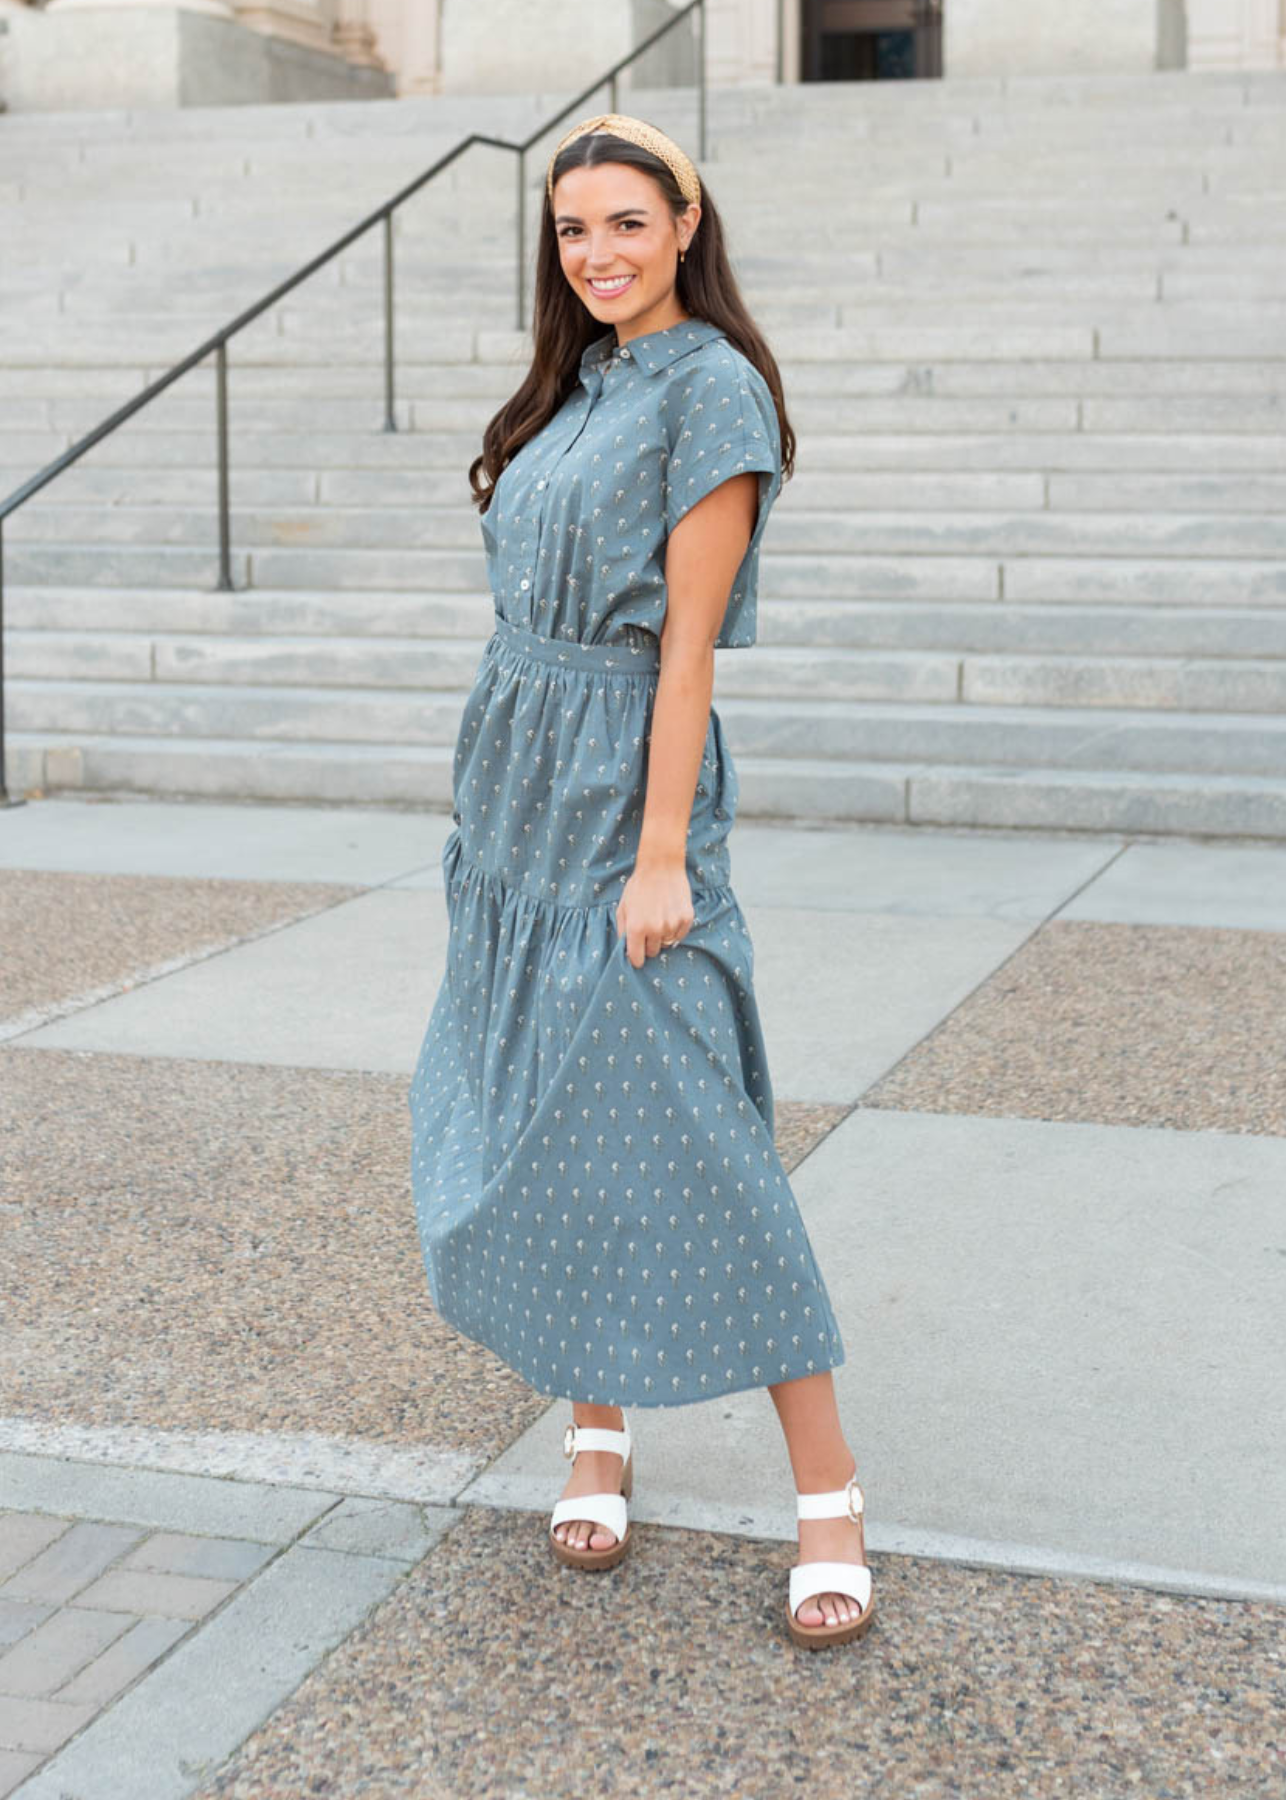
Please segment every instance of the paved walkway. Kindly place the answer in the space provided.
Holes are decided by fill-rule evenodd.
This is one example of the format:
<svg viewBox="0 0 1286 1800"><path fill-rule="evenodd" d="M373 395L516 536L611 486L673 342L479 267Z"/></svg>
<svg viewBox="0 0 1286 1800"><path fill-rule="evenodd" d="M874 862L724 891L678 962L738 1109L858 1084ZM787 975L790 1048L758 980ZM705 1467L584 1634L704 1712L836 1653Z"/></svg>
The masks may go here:
<svg viewBox="0 0 1286 1800"><path fill-rule="evenodd" d="M0 1350L0 1793L36 1800L397 1794L464 1797L778 1793L1280 1794L1286 1786L1286 1462L1278 1420L1286 1375L1286 846L737 824L733 875L751 927L783 1151L841 1319L849 1354L836 1383L865 1488L879 1622L857 1649L811 1659L792 1649L781 1616L795 1533L789 1469L767 1393L629 1414L637 1447L636 1554L612 1576L582 1579L547 1556L540 1527L566 1476L558 1439L567 1416L435 1317L425 1291L408 1189L405 1090L440 974L445 922L438 864L445 814L56 798L0 813L0 1213L7 1280Z"/></svg>

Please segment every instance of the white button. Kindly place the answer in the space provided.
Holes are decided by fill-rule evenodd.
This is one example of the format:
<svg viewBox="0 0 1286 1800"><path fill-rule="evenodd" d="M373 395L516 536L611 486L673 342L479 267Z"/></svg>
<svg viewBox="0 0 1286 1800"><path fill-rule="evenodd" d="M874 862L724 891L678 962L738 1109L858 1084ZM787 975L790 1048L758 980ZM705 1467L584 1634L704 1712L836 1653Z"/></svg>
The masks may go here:
<svg viewBox="0 0 1286 1800"><path fill-rule="evenodd" d="M520 581L520 589L525 590L530 586L530 582L527 578Z"/></svg>
<svg viewBox="0 0 1286 1800"><path fill-rule="evenodd" d="M620 354L622 358L628 358L631 354L627 346L620 349Z"/></svg>
<svg viewBox="0 0 1286 1800"><path fill-rule="evenodd" d="M536 483L536 487L538 490L543 489L546 484L544 478Z"/></svg>

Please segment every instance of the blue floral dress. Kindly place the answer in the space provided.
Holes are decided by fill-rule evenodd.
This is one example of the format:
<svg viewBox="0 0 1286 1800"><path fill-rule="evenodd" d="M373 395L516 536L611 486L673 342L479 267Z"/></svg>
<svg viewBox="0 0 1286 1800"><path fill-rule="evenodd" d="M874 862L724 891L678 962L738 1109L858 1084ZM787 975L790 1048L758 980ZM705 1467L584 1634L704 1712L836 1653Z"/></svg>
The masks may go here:
<svg viewBox="0 0 1286 1800"><path fill-rule="evenodd" d="M760 372L713 324L694 318L617 345L613 329L585 349L577 388L504 470L481 523L496 614L461 720L453 761L453 823L441 855L449 928L446 967L410 1085L413 1201L431 1297L441 1316L549 1395L606 1405L676 1405L823 1371L844 1361L844 1344L774 1141L772 1093L754 990L752 939L730 883L728 844L739 784L717 712L712 707L689 827L686 862L696 919L684 939L633 967L614 912L634 864L646 791L651 712L657 683L667 533L699 499L738 471L758 471L759 517L729 598L718 645L754 644L759 545L781 482L780 430L770 392Z"/></svg>

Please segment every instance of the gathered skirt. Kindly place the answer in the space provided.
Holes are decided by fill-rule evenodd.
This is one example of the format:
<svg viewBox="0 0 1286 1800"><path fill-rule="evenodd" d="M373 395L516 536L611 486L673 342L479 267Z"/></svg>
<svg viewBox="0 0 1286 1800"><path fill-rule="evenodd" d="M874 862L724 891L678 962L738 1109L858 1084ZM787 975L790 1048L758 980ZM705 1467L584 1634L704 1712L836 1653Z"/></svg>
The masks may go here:
<svg viewBox="0 0 1286 1800"><path fill-rule="evenodd" d="M654 635L634 626L625 645L552 640L498 616L464 709L453 760L453 823L441 855L448 926L446 965L410 1084L414 1212L433 1304L448 1324L491 1350L541 1393L602 1405L674 1405L816 1373L844 1361L842 1337L773 1136L773 1098L754 987L752 939L731 885L727 839L736 813L737 777L717 712L712 709L688 832L687 869L696 919L683 940L633 967L614 916L638 849L660 646Z"/></svg>

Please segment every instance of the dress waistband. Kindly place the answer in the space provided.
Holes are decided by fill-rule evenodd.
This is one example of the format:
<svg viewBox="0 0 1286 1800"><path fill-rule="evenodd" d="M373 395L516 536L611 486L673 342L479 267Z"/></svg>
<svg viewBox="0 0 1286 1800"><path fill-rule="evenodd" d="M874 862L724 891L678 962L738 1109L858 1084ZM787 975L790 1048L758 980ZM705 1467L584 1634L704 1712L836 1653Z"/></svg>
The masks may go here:
<svg viewBox="0 0 1286 1800"><path fill-rule="evenodd" d="M493 640L518 653L555 666L610 671L625 674L647 675L660 668L660 645L654 635L640 627L626 626L633 634L633 641L620 643L594 643L552 639L506 620L496 614Z"/></svg>

